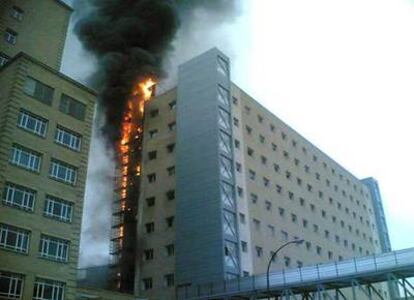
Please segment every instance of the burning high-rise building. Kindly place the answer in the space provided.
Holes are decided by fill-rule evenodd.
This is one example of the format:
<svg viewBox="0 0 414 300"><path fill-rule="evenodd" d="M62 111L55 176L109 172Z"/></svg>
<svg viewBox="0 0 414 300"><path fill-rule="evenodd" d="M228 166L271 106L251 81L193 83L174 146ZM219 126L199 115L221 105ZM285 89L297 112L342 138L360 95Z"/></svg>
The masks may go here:
<svg viewBox="0 0 414 300"><path fill-rule="evenodd" d="M139 108L139 103L144 103L141 90L137 99L126 108L122 130L126 138L119 146L120 162L120 201L115 207L115 214L124 211L116 222L119 239L115 253L118 263L118 279L129 287L134 280L134 294L151 299L174 299L175 291L184 287L265 272L270 257L279 245L296 238L305 238L304 244L279 254L279 259L272 264L272 268L288 268L381 252L383 241L389 244L383 213L381 209L378 190L373 191L369 180L361 181L288 126L230 81L230 60L218 49L213 49L179 66L177 87L155 97L145 103L145 111ZM385 286L381 293L385 299L388 291ZM135 269L135 277L130 273Z"/></svg>

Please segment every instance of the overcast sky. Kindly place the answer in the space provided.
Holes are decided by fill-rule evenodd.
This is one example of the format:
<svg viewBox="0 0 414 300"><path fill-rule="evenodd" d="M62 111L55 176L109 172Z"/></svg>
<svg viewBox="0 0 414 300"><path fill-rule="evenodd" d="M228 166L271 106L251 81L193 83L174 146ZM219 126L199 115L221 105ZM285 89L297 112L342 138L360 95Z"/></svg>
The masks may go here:
<svg viewBox="0 0 414 300"><path fill-rule="evenodd" d="M414 0L293 0L242 0L242 12L236 20L201 32L211 36L206 41L201 34L198 47L186 54L193 55L216 45L232 58L232 80L284 121L359 178L371 176L379 181L385 208L393 249L414 247L414 201L411 190L414 166L414 10ZM73 35L69 34L62 72L82 81L92 69L91 58L83 52ZM175 45L180 48L187 45Z"/></svg>

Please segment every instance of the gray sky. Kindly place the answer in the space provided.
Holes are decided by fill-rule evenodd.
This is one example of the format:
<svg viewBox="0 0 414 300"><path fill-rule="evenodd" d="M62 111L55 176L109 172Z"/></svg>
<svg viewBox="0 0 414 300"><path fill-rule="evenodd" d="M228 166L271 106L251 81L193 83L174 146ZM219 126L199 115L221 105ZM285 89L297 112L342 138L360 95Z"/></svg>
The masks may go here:
<svg viewBox="0 0 414 300"><path fill-rule="evenodd" d="M387 217L393 248L398 249L414 246L414 201L411 191L414 166L414 103L414 0L350 0L346 1L318 0L297 0L293 1L277 0L242 0L243 12L235 21L224 24L211 30L196 28L202 33L209 35L210 39L200 39L192 51L188 51L187 45L176 43L177 50L187 49L182 61L216 45L232 58L232 80L271 111L359 178L373 176L379 181ZM84 53L74 37L69 34L62 71L79 80L85 79L93 68L92 58Z"/></svg>

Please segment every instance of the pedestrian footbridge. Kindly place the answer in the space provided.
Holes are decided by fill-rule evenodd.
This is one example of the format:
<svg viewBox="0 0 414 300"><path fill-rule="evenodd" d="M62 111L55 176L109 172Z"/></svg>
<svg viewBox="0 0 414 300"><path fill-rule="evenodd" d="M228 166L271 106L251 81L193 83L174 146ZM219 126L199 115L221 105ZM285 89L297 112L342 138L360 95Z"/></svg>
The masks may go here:
<svg viewBox="0 0 414 300"><path fill-rule="evenodd" d="M393 299L411 299L414 295L414 286L407 279L414 276L414 248L402 250L356 258L346 260L272 272L269 277L269 290L267 286L267 275L263 274L202 285L196 285L178 286L177 291L177 299L204 300L239 299L261 299L269 297L280 299L347 299L359 300L357 295L365 294L367 299L385 299L373 284L387 281L392 290L400 290L401 297L394 294ZM346 295L341 291L345 288L350 288L351 292Z"/></svg>

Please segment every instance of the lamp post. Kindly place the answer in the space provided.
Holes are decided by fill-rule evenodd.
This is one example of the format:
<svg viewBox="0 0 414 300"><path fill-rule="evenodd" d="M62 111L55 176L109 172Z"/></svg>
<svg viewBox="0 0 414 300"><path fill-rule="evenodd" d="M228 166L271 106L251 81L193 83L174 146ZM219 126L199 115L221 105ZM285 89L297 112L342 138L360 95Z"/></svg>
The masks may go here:
<svg viewBox="0 0 414 300"><path fill-rule="evenodd" d="M301 244L305 241L302 239L297 239L288 242L279 247L273 254L270 259L267 268L267 288L268 300L270 300L270 286L269 277L270 267L273 260L277 255L278 252L285 247L291 244Z"/></svg>

